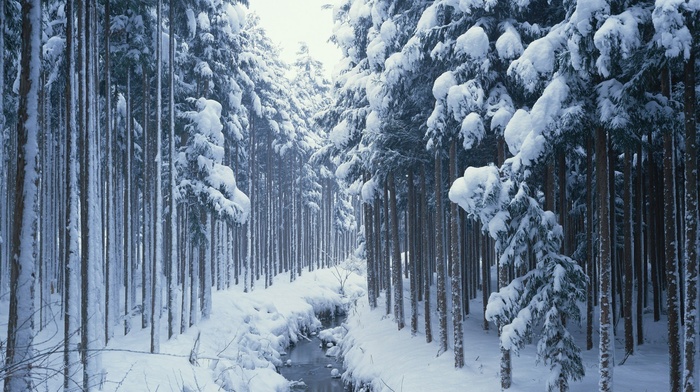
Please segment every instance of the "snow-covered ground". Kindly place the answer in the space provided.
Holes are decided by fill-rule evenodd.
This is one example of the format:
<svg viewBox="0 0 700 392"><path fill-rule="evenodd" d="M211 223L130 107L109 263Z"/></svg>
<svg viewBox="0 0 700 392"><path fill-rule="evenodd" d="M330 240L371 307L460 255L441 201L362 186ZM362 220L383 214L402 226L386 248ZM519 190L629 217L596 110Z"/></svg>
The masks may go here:
<svg viewBox="0 0 700 392"><path fill-rule="evenodd" d="M266 290L260 287L247 294L239 287L213 293L213 311L210 319L201 321L183 334L161 343L161 354L150 354L150 329L133 329L128 335L112 338L102 356L102 364L104 371L102 391L121 391L126 392L145 391L251 391L268 392L288 390L288 381L276 372L275 366L281 366L286 348L308 329L315 329L322 326L315 314L346 305L364 293L364 278L357 275L349 275L343 286L345 297L339 294L341 285L336 269L307 272L290 284L288 273L276 277L272 286ZM47 356L47 362L36 368L36 380L42 380L37 390L55 391L62 390L62 321L57 319L35 338L38 352L54 347L57 353ZM197 361L194 365L189 362L198 335ZM167 336L166 327L167 323L164 317L161 336Z"/></svg>
<svg viewBox="0 0 700 392"><path fill-rule="evenodd" d="M213 293L213 315L174 339L161 343L161 354L149 354L149 329L134 330L126 336L114 337L101 357L105 375L102 391L247 391L262 392L287 391L289 384L274 368L283 364L285 348L307 329L321 326L314 314L340 306L349 306L348 319L343 327L321 333L328 340L340 340L339 351L344 357L346 368L342 378L356 385L371 385L373 391L440 391L500 391L498 338L495 329L482 330L481 300L471 301L472 314L464 321L466 367L455 370L452 350L437 356L437 317L432 315L434 343L425 343L422 308L420 303L419 331L414 337L410 331L410 309L409 292L405 292L407 327L398 332L392 316L384 315L383 295L376 310L370 311L365 295L365 277L328 268L304 274L294 282L289 283L289 275L279 275L269 289L258 288L251 293L244 293L240 287ZM614 371L615 391L668 391L668 361L665 318L655 324L646 313L645 326L646 343ZM40 390L58 391L62 382L60 374L62 322L56 319L36 339L38 352L55 346L58 350L36 369L38 381L52 375L50 382L40 385ZM529 345L513 361L513 392L543 391L549 368L536 363L535 346ZM597 390L598 376L597 340L594 350L582 352L587 376L581 381L571 383L571 392ZM623 360L622 326L618 325L615 364ZM581 347L585 344L584 326L573 325L571 329ZM190 356L198 336L197 362L191 365ZM345 296L339 295L342 280ZM167 336L164 328L160 336Z"/></svg>
<svg viewBox="0 0 700 392"><path fill-rule="evenodd" d="M500 391L499 364L499 344L496 330L492 323L490 331L483 331L482 303L481 299L470 301L472 314L464 322L464 339L465 367L459 370L454 368L454 355L451 349L440 355L437 341L439 334L436 314L432 316L433 342L426 345L422 302L419 306L419 331L414 337L410 330L410 293L406 290L404 300L407 327L399 332L392 316L386 316L384 312L385 296L381 296L376 310L371 311L366 300L358 302L356 307L350 312L346 325L349 331L341 343L346 369L343 379L358 385L371 385L372 392L451 391ZM614 369L614 391L664 391L669 389L666 319L654 323L651 314L645 314L645 344L636 348L636 353ZM535 344L525 347L513 360L513 380L510 392L546 391L545 384L549 374L549 368L537 362ZM585 318L582 325L569 326L579 345L583 350L583 359L586 375L583 380L569 383L571 391L590 392L598 389L598 368L597 331L594 331L594 349L585 352ZM624 357L623 328L620 321L616 338L615 363L620 363ZM450 348L452 344L451 318L448 318ZM410 287L407 279L403 287Z"/></svg>

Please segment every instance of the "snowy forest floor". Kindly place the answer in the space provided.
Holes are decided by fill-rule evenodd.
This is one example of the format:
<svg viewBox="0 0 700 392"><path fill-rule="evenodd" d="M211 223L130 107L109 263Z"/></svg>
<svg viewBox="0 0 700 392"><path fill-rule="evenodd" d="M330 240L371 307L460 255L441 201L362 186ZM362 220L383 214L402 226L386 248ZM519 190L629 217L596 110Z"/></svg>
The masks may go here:
<svg viewBox="0 0 700 392"><path fill-rule="evenodd" d="M423 304L419 304L419 331L414 337L410 331L410 294L406 288L404 299L407 326L399 332L392 317L384 314L385 296L381 296L376 310L370 311L365 294L365 277L330 268L306 273L290 284L288 274L277 275L271 288L263 289L261 280L252 293L244 293L241 287L213 293L213 311L210 319L201 321L183 334L161 344L161 354L149 354L149 329L134 328L127 336L114 336L101 356L104 372L102 391L250 391L261 392L286 391L289 383L274 370L285 361L283 352L307 328L318 328L321 324L314 315L341 306L349 306L348 320L344 325L350 330L340 344L347 370L342 378L356 385L371 385L373 392L447 391L499 391L499 346L495 327L484 332L481 299L471 300L471 313L464 322L465 369L455 370L452 349L438 356L438 317L432 314L433 343L425 344ZM615 391L668 391L668 365L666 319L654 323L651 314L645 314L645 344L636 348L636 353L614 369ZM35 366L38 391L60 391L62 383L62 320L57 318L35 338L37 352L56 351ZM536 346L532 343L513 358L513 391L543 391L549 368L536 362ZM582 352L586 376L582 381L571 382L571 392L597 390L598 373L597 330L594 350ZM616 365L624 359L622 326L618 325L615 355ZM582 324L569 326L580 347L585 346L585 319ZM190 354L199 335L197 364L190 364ZM6 336L6 322L0 324L0 336ZM6 315L7 301L2 301L0 313ZM167 336L165 313L161 336ZM451 322L448 317L450 347L452 343ZM345 296L340 296L341 282L346 279L343 285ZM404 288L410 287L406 279Z"/></svg>
<svg viewBox="0 0 700 392"><path fill-rule="evenodd" d="M103 378L102 391L143 392L255 391L264 392L288 390L288 381L276 372L275 366L281 366L286 348L308 329L314 329L322 326L315 314L342 306L364 294L365 288L364 278L354 274L349 276L344 285L345 297L339 294L341 285L336 270L327 269L305 273L293 282L289 283L289 274L282 274L274 278L273 286L263 289L263 281L256 282L256 289L249 293L244 293L241 287L236 286L228 290L214 292L211 317L188 329L185 333L167 341L167 313L163 314L161 335L164 339L159 354L150 354L150 328L141 329L134 327L128 335L121 336L122 326L110 341L102 355ZM36 352L55 351L35 367L36 391L62 391L63 321L56 317L35 339ZM4 319L0 325L0 336L6 336L7 301L1 301L0 308ZM199 336L197 365L190 364L190 354ZM54 314L58 315L61 311L56 304ZM132 320L134 326L140 320Z"/></svg>
<svg viewBox="0 0 700 392"><path fill-rule="evenodd" d="M385 315L386 298L383 293L378 300L377 310L371 311L365 299L357 302L357 306L349 313L347 324L349 331L341 344L346 370L343 379L371 386L372 392L469 391L500 391L500 354L497 330L492 322L488 331L483 330L483 304L480 291L475 299L470 302L471 312L464 322L464 339L465 367L459 370L454 368L454 355L452 348L438 356L439 338L438 319L433 301L431 321L433 342L426 345L423 302L419 303L418 332L415 336L410 333L410 291L404 289L406 327L398 332L393 315ZM618 365L624 358L624 337L623 320L619 319L615 341L614 391L664 391L669 389L667 323L664 314L659 322L653 322L653 314L644 312L644 324L645 344L635 347L635 354L626 359L623 365ZM536 361L536 335L533 343L523 348L518 355L513 356L513 371L512 392L529 392L546 391L545 385L550 373L549 367ZM594 348L589 351L585 351L585 310L580 325L570 323L569 328L582 352L583 363L586 374L582 380L570 383L570 392L590 392L598 389L598 331L594 328ZM453 347L452 318L448 316L448 346ZM448 279L448 309L451 309L450 288ZM408 288L410 282L404 278L404 288ZM431 299L437 298L434 285ZM491 276L497 276L494 270Z"/></svg>

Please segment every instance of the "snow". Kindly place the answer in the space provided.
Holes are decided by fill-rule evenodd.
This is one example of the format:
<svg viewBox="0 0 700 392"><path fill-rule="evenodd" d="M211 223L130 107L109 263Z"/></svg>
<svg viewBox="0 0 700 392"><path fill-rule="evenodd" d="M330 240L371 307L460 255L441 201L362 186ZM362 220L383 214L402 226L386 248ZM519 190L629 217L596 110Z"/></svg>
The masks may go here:
<svg viewBox="0 0 700 392"><path fill-rule="evenodd" d="M487 55L489 47L489 40L487 34L481 26L474 26L458 37L455 42L455 52L458 54L465 55L475 60L482 59Z"/></svg>
<svg viewBox="0 0 700 392"><path fill-rule="evenodd" d="M371 14L371 8L365 0L355 0L352 4L349 11L348 16L350 20L351 24L357 24L360 19L370 18Z"/></svg>
<svg viewBox="0 0 700 392"><path fill-rule="evenodd" d="M437 17L437 8L436 4L432 4L432 5L425 9L419 20L417 24L416 31L419 32L427 30L437 26L438 22Z"/></svg>
<svg viewBox="0 0 700 392"><path fill-rule="evenodd" d="M552 73L554 69L556 60L556 53L563 47L565 43L563 27L560 24L551 29L547 35L534 41L523 51L522 55L511 63L507 71L509 76L518 76L522 82L527 91L534 92L541 75L548 75Z"/></svg>
<svg viewBox="0 0 700 392"><path fill-rule="evenodd" d="M500 193L500 179L498 169L494 166L486 166L484 167L468 167L465 171L464 176L456 179L450 188L449 193L449 198L452 202L456 203L468 213L472 214L476 212L479 206L488 204L488 199L492 198Z"/></svg>
<svg viewBox="0 0 700 392"><path fill-rule="evenodd" d="M196 34L197 26L197 22L195 17L194 12L191 8L187 8L186 11L187 23L189 34L189 39L193 38Z"/></svg>
<svg viewBox="0 0 700 392"><path fill-rule="evenodd" d="M609 5L606 0L578 0L576 3L576 8L570 18L571 24L575 26L581 36L587 36L592 31L593 27L591 23L592 19L603 20L610 12Z"/></svg>
<svg viewBox="0 0 700 392"><path fill-rule="evenodd" d="M520 35L510 23L506 23L505 25L503 34L497 39L495 45L499 58L503 60L510 60L519 56L524 50Z"/></svg>
<svg viewBox="0 0 700 392"><path fill-rule="evenodd" d="M656 32L654 39L657 45L665 50L665 56L672 58L678 57L682 53L684 59L688 59L690 55L690 49L693 40L690 32L688 28L685 24L685 19L682 8L684 8L686 1L682 0L656 0L654 9L652 13L652 20Z"/></svg>
<svg viewBox="0 0 700 392"><path fill-rule="evenodd" d="M423 307L419 304L419 331L413 336L408 328L397 332L395 323L383 314L385 295L380 296L376 310L371 311L364 298L357 302L345 325L349 331L340 344L346 369L342 376L344 381L352 381L355 387L365 386L376 392L402 391L407 392L437 391L444 392L463 392L466 385L471 390L486 392L500 392L500 352L498 335L492 324L490 331L482 330L483 321L481 295L470 301L472 312L464 320L464 348L466 366L462 369L454 369L453 344L451 338L448 351L438 355L438 342L426 343L424 333ZM653 322L650 314L645 314L644 328L647 339L644 345L636 347L635 355L628 358L624 366L615 367L614 390L627 392L668 390L668 379L659 374L666 374L668 365L667 343L665 337L666 321ZM518 354L512 357L513 369L513 383L509 391L514 392L542 391L552 376L549 365L537 361L537 346L531 343L519 350ZM569 383L571 392L586 392L598 389L598 354L596 349L582 352L583 362L586 374L582 380ZM573 326L573 339L578 346L585 345L585 322L579 327ZM437 317L433 314L432 323L433 332L437 331ZM623 347L616 351L616 358L624 357ZM497 274L494 266L490 275L495 278ZM433 285L432 299L437 294ZM404 287L408 287L408 280L404 280ZM409 297L407 288L403 295ZM407 313L411 310L407 302ZM452 331L448 331L448 336L452 337Z"/></svg>
<svg viewBox="0 0 700 392"><path fill-rule="evenodd" d="M637 18L632 11L628 10L619 15L612 16L606 19L602 26L598 29L594 35L594 43L596 47L600 52L600 57L596 60L596 64L601 75L607 78L610 74L611 55L620 53L623 59L628 58L634 50L641 44Z"/></svg>
<svg viewBox="0 0 700 392"><path fill-rule="evenodd" d="M465 150L471 149L475 143L477 143L484 137L485 131L481 116L477 113L472 112L466 116L462 122L460 134L463 140L463 146Z"/></svg>
<svg viewBox="0 0 700 392"><path fill-rule="evenodd" d="M227 390L261 392L288 391L289 382L276 372L275 367L283 366L282 355L291 342L295 342L304 335L304 331L318 328L321 324L314 314L346 307L364 293L364 278L353 273L343 285L346 296L339 295L340 283L329 268L305 273L290 284L288 274L277 275L271 288L246 293L239 287L212 293L213 304L211 317L172 339L161 343L161 354L149 354L150 328L134 329L126 336L117 336L110 341L102 355L105 378L101 391L192 390L207 392ZM60 390L62 383L62 372L55 376L54 369L62 363L63 355L60 351L47 357L46 368L35 370L39 381L47 374L52 374L46 386L48 390ZM51 323L38 337L38 350L47 350L61 345L62 331L57 330L63 322ZM188 359L198 337L197 361L192 365ZM167 315L163 315L161 336L167 336ZM1 302L2 314L7 316L7 302ZM58 305L60 298L56 293L53 298ZM0 332L5 333L6 326L3 322ZM61 312L57 305L53 312Z"/></svg>
<svg viewBox="0 0 700 392"><path fill-rule="evenodd" d="M564 101L568 98L569 89L563 76L555 76L534 105L530 113L523 109L518 109L508 123L504 132L504 137L515 162L514 169L518 171L520 165L529 166L538 159L546 148L546 137L548 132L552 131L557 120L561 114Z"/></svg>
<svg viewBox="0 0 700 392"><path fill-rule="evenodd" d="M198 15L197 20L197 24L200 29L204 31L209 31L211 26L209 17L207 13L206 12L202 12Z"/></svg>
<svg viewBox="0 0 700 392"><path fill-rule="evenodd" d="M452 113L455 120L460 121L466 117L469 113L480 110L484 102L484 92L478 81L474 80L470 80L463 84L452 86L448 90L446 101L448 110Z"/></svg>
<svg viewBox="0 0 700 392"><path fill-rule="evenodd" d="M135 329L126 336L116 336L109 344L102 358L107 377L101 391L184 390L200 390L204 392L226 390L260 392L287 391L292 384L277 373L275 367L284 366L287 346L301 336L305 327L315 328L320 325L314 314L340 306L350 306L348 320L339 327L320 332L320 338L336 340L346 369L337 369L344 381L352 381L355 386L371 385L375 392L401 391L408 392L436 391L447 392L463 391L466 384L473 390L488 392L500 391L499 372L499 339L495 329L483 331L481 294L471 301L472 313L464 319L466 368L455 370L452 349L438 356L438 342L424 343L423 307L419 305L419 331L412 336L409 327L397 332L395 323L384 315L384 296L380 297L377 310L371 311L363 294L365 284L364 277L353 274L345 285L346 298L339 295L340 285L331 269L303 273L295 282L289 283L289 274L278 275L269 289L244 293L241 287L213 292L212 317L160 346L162 355L148 354L149 329ZM644 325L646 340L624 364L615 368L615 390L625 392L668 390L668 379L659 374L666 374L668 361L665 318L653 323L651 314L645 314ZM513 359L513 392L541 391L551 375L549 367L537 364L537 346L525 345ZM585 392L597 389L597 349L582 352L586 377L570 384L570 392ZM54 323L37 337L40 349L52 347L62 335L56 329L63 323ZM584 324L572 327L574 341L580 346L586 343ZM199 335L198 362L193 365L188 360ZM48 390L58 390L62 382L59 376L49 381ZM62 363L61 352L49 358L47 365ZM1 302L0 314L7 314L7 302ZM621 346L614 354L621 359L625 354ZM437 332L437 317L433 316L432 330ZM6 324L1 324L0 333L5 333ZM409 296L407 279L404 295ZM433 286L432 298L437 298ZM490 276L497 275L493 268Z"/></svg>
<svg viewBox="0 0 700 392"><path fill-rule="evenodd" d="M362 201L366 203L373 201L376 193L377 193L377 184L374 178L372 178L368 181L363 184L361 192Z"/></svg>
<svg viewBox="0 0 700 392"><path fill-rule="evenodd" d="M391 20L387 20L382 23L380 30L380 34L383 41L387 43L392 43L396 36L397 32L397 27L395 23Z"/></svg>
<svg viewBox="0 0 700 392"><path fill-rule="evenodd" d="M344 119L334 127L331 131L328 136L330 141L334 144L336 148L341 149L347 145L350 140L351 136L351 130L347 119Z"/></svg>
<svg viewBox="0 0 700 392"><path fill-rule="evenodd" d="M448 93L449 89L457 84L457 82L454 75L451 71L447 71L441 75L435 80L432 91L434 98L437 100L445 99Z"/></svg>

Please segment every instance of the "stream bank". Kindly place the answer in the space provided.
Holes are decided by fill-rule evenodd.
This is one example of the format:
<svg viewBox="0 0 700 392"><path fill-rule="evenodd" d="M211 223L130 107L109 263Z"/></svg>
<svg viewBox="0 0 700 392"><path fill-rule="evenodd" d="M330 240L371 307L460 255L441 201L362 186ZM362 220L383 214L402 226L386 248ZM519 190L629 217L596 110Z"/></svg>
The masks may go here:
<svg viewBox="0 0 700 392"><path fill-rule="evenodd" d="M300 338L297 342L288 348L288 354L282 358L284 364L280 369L280 374L290 381L290 390L295 391L336 392L350 391L351 389L344 384L340 377L343 371L343 365L342 360L336 358L334 353L338 351L337 341L332 335L332 331L342 329L342 323L345 319L345 313L336 308L336 312L325 312L317 316L322 324L322 330L311 331L308 336Z"/></svg>

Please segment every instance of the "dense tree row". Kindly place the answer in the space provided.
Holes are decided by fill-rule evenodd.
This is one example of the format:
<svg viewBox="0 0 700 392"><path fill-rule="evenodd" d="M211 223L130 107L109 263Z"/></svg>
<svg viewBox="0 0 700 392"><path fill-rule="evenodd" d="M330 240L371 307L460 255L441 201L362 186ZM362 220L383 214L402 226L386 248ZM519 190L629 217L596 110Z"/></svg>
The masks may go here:
<svg viewBox="0 0 700 392"><path fill-rule="evenodd" d="M334 103L321 120L330 129L328 145L322 150L337 164L336 176L363 201L363 250L367 258L369 305L376 308L379 294L384 292L387 314L393 313L399 329L404 328L402 273L410 283L411 330L418 331L418 306L422 300L426 341L433 340L431 309L436 306L440 352L453 348L456 368L464 366L461 326L465 313L484 312L484 329L494 322L501 338L501 388L508 389L511 381L510 355L534 339L540 359L553 370L547 390L567 390L569 381L584 376L579 346L567 328L580 319L579 305L585 304L586 349L593 348L595 326L599 330L600 390L613 390L613 334L623 332L627 356L644 342L643 317L648 308L656 322L666 312L668 324L671 390L696 390L697 280L697 97L698 3L668 1L456 1L341 0L336 4L334 39L345 55L335 82ZM484 309L470 309L469 303L481 290ZM492 266L496 272L497 287L490 287ZM448 319L452 319L454 336L448 337ZM433 287L438 298L429 297Z"/></svg>
<svg viewBox="0 0 700 392"><path fill-rule="evenodd" d="M355 223L349 197L340 189L332 173L332 163L315 154L328 136L313 118L329 104L330 84L304 44L294 65L285 65L254 15L247 17L236 1L153 2L127 1L0 1L0 163L0 296L10 301L6 362L2 374L6 391L33 390L55 373L64 375L64 390L95 390L105 381L99 353L111 338L145 327L151 330L150 352L158 352L161 342L185 331L200 319L210 317L212 292L241 284L248 290L272 284L274 275L290 270L291 280L306 270L335 264L353 250ZM56 314L64 321L64 371L43 370L33 365L43 353L33 351L33 338ZM167 324L167 336L160 337L161 319Z"/></svg>

